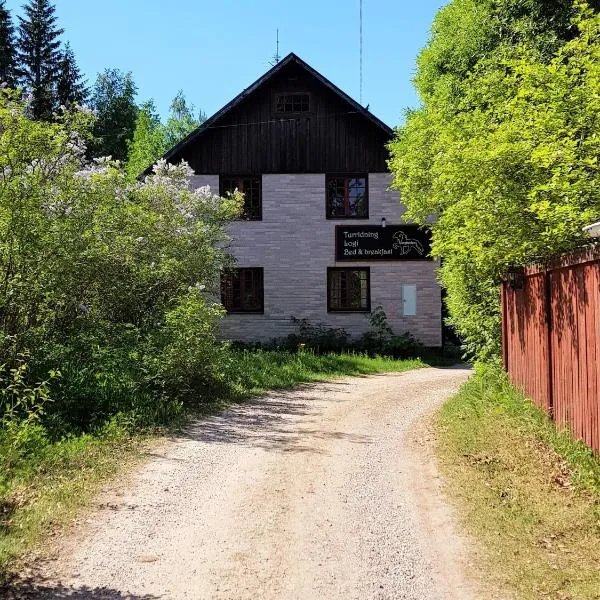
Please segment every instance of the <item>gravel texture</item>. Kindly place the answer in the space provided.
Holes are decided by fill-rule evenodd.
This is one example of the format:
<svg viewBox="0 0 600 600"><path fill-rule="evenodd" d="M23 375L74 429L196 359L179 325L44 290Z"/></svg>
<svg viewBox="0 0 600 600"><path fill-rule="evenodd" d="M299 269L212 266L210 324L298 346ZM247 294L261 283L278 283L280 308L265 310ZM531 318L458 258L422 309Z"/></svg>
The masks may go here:
<svg viewBox="0 0 600 600"><path fill-rule="evenodd" d="M202 599L213 600L274 599L338 600L365 599L448 600L478 597L464 575L464 544L453 530L451 512L444 501L431 451L432 437L423 426L424 417L450 396L469 375L467 368L425 369L404 373L344 379L266 395L196 423L181 437L156 447L149 461L121 488L104 495L83 529L64 541L57 559L46 568L46 581L21 585L22 598L35 589L34 597L92 599Z"/></svg>

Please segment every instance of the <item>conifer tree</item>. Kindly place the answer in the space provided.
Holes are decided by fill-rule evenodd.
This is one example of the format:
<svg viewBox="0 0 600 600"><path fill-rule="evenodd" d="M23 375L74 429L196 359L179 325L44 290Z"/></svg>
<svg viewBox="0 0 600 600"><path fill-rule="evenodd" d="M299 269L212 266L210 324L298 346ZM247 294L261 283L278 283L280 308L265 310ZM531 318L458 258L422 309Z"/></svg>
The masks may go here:
<svg viewBox="0 0 600 600"><path fill-rule="evenodd" d="M25 17L20 17L18 57L20 64L20 71L22 82L27 90L31 93L31 114L34 119L50 120L56 105L55 79L59 70L60 52L60 45L59 36L63 33L62 29L56 27L55 6L48 0L30 0L24 7Z"/></svg>
<svg viewBox="0 0 600 600"><path fill-rule="evenodd" d="M59 106L70 107L74 105L83 105L87 99L89 93L77 64L75 57L69 42L67 42L62 53L60 58L58 76L56 88L57 99Z"/></svg>
<svg viewBox="0 0 600 600"><path fill-rule="evenodd" d="M11 14L5 6L5 0L0 0L0 84L4 83L12 88L16 87L16 47L14 29Z"/></svg>

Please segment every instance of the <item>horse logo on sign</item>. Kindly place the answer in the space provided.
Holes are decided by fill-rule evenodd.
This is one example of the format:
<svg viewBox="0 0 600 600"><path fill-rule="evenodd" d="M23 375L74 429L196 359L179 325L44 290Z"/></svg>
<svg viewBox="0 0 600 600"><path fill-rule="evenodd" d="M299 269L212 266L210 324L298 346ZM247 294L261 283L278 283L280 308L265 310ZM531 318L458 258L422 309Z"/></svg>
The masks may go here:
<svg viewBox="0 0 600 600"><path fill-rule="evenodd" d="M408 237L406 233L402 231L397 231L393 236L393 249L398 251L401 256L405 256L414 250L421 256L423 255L425 251L422 244L417 240Z"/></svg>

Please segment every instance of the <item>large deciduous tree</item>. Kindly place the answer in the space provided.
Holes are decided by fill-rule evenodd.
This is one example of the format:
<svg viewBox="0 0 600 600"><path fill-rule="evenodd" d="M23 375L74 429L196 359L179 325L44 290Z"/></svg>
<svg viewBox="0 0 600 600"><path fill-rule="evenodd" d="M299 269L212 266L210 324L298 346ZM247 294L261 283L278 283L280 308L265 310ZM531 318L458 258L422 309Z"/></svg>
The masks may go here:
<svg viewBox="0 0 600 600"><path fill-rule="evenodd" d="M131 73L123 73L116 69L106 69L103 73L99 74L92 91L91 104L97 115L97 119L93 133L95 138L89 149L89 154L95 157L110 156L116 160L126 161L128 153L128 145L134 134L139 109L135 102L137 90Z"/></svg>
<svg viewBox="0 0 600 600"><path fill-rule="evenodd" d="M181 89L172 101L170 109L170 114L165 127L165 144L167 148L173 147L206 120L206 115L201 111L195 116L195 109L194 105L188 106L184 93Z"/></svg>
<svg viewBox="0 0 600 600"><path fill-rule="evenodd" d="M153 165L155 161L163 155L166 149L165 140L165 129L161 123L155 107L154 102L151 100L141 106L137 117L136 126L133 137L129 145L127 168L128 175L133 179L140 175L145 169Z"/></svg>
<svg viewBox="0 0 600 600"><path fill-rule="evenodd" d="M589 5L566 2L454 0L436 18L430 43L421 55L416 80L423 107L409 113L391 145L394 184L401 192L410 216L424 224L433 215L437 218L432 227L434 253L443 259L440 275L447 294L451 322L466 341L469 354L486 359L498 355L500 336L499 280L507 267L545 259L583 242L582 226L600 216L599 124L600 117L600 18Z"/></svg>
<svg viewBox="0 0 600 600"><path fill-rule="evenodd" d="M24 16L20 17L18 53L22 83L31 94L30 108L32 116L36 119L51 120L56 106L55 80L59 69L60 53L60 43L59 38L63 31L56 26L55 6L48 0L31 0L24 7Z"/></svg>
<svg viewBox="0 0 600 600"><path fill-rule="evenodd" d="M4 83L9 87L15 87L17 80L17 55L14 28L10 12L6 8L5 0L0 0L0 84Z"/></svg>
<svg viewBox="0 0 600 600"><path fill-rule="evenodd" d="M179 91L172 102L169 115L166 124L162 124L158 115L153 100L146 102L140 108L133 137L128 146L127 172L133 180L148 168L168 150L177 144L206 119L206 115L201 111L195 117L195 110L193 106L189 106L182 91Z"/></svg>

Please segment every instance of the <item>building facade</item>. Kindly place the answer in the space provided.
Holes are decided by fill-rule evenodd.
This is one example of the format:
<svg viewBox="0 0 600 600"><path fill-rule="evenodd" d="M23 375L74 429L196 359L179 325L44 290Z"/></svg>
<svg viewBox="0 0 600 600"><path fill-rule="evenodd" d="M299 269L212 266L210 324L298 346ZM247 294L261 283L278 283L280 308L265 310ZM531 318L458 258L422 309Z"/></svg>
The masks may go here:
<svg viewBox="0 0 600 600"><path fill-rule="evenodd" d="M283 337L297 330L292 318L343 329L355 337L369 330L371 311L381 305L395 333L409 332L427 346L442 345L441 290L435 275L437 263L429 258L429 234L402 220L404 210L398 192L390 190L386 145L393 131L292 53L228 104L165 156L173 163L185 159L195 171L194 186L208 185L222 194L237 189L245 194L244 217L230 226L232 238L231 251L236 260L236 267L223 274L221 285L222 301L228 312L221 331L224 338L245 341L264 341Z"/></svg>

